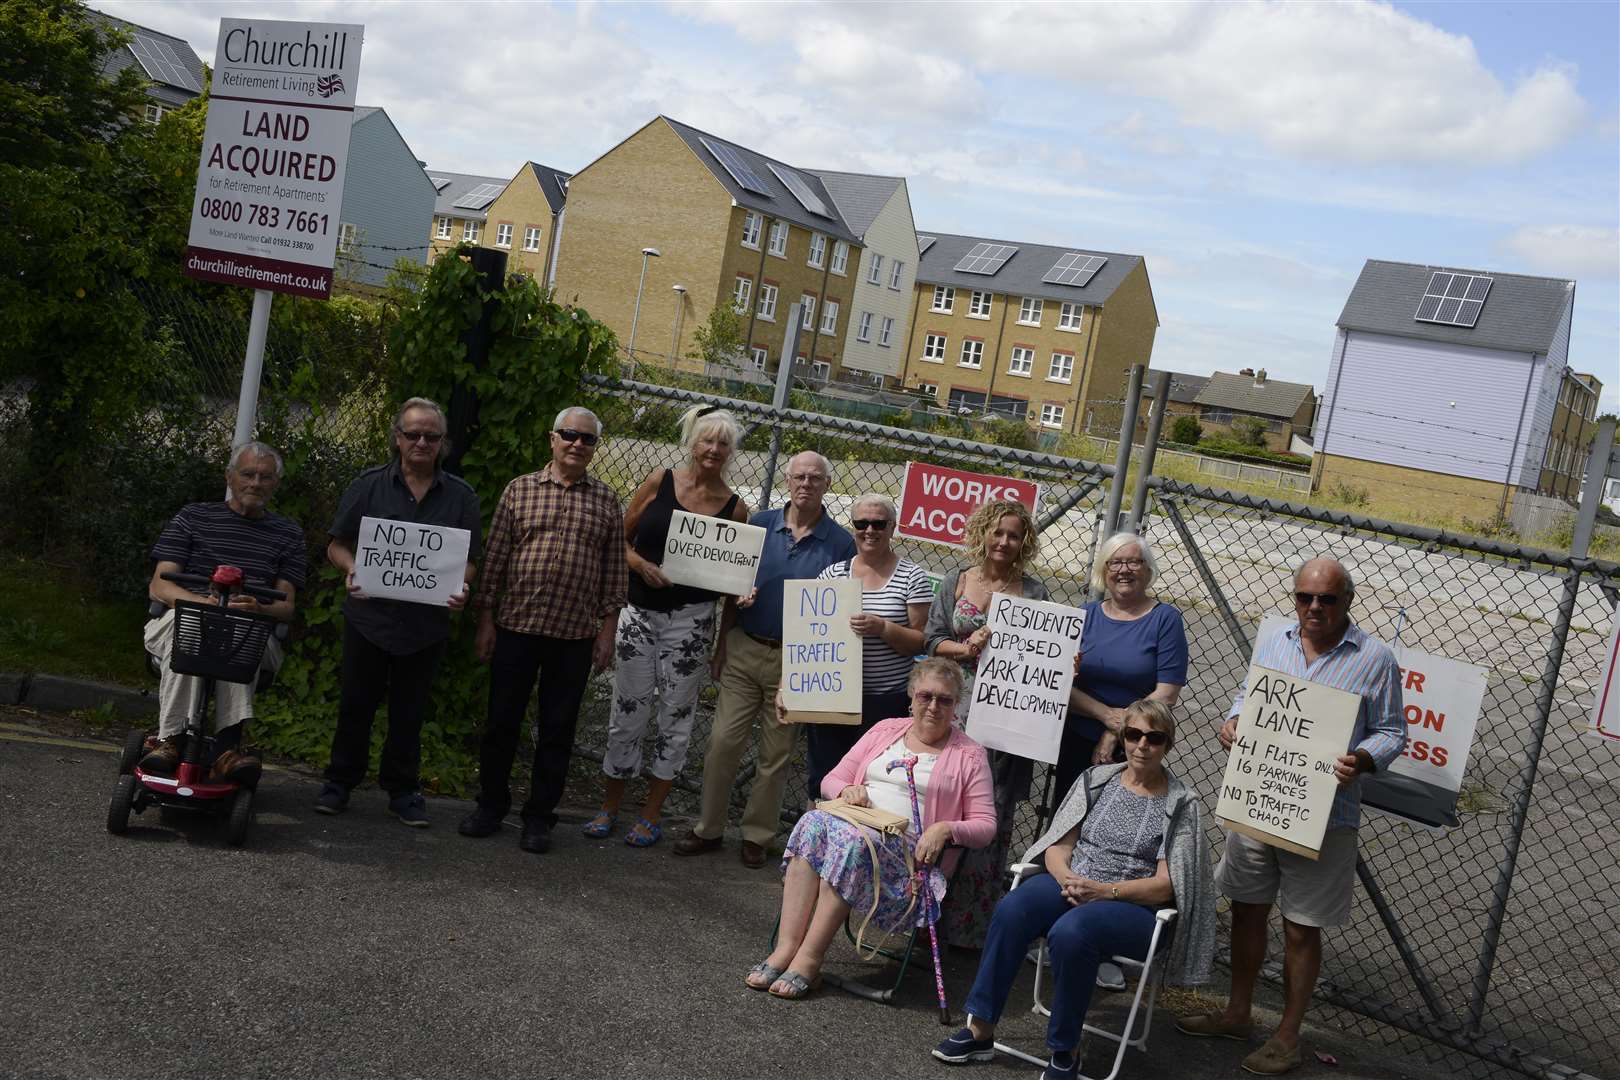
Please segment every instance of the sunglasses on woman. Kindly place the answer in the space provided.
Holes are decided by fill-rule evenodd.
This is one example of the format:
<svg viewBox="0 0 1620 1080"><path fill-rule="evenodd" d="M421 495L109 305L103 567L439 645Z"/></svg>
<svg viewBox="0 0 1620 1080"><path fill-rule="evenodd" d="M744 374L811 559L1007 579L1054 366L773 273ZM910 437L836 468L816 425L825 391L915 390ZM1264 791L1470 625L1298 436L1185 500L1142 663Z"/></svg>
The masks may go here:
<svg viewBox="0 0 1620 1080"><path fill-rule="evenodd" d="M1155 730L1147 730L1131 727L1126 727L1121 730L1120 735L1125 744L1133 744L1139 740L1145 740L1149 746L1158 747L1165 745L1168 741L1169 737L1167 733Z"/></svg>
<svg viewBox="0 0 1620 1080"><path fill-rule="evenodd" d="M890 523L885 519L855 519L850 523L855 531L883 531L887 529Z"/></svg>

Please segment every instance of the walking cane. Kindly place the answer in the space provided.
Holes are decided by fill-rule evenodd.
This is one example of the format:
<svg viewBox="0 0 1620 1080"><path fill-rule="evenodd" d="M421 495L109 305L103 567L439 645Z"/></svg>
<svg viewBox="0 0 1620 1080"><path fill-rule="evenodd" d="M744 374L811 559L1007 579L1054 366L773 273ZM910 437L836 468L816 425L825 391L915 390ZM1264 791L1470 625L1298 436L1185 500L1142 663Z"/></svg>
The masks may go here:
<svg viewBox="0 0 1620 1080"><path fill-rule="evenodd" d="M940 1021L943 1026L952 1026L943 979L937 932L938 911L935 906L936 902L928 883L928 866L917 866L913 886L918 889L923 907L924 917L928 925ZM888 763L887 771L903 766L906 773L911 805L913 826L919 840L923 834L914 775L914 768L918 760L915 755L908 754Z"/></svg>

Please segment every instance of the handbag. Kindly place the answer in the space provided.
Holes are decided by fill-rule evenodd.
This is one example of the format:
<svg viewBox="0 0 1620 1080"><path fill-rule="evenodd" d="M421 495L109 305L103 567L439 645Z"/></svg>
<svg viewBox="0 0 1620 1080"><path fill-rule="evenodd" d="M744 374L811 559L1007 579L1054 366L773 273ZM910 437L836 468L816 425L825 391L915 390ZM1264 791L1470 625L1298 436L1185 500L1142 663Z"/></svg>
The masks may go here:
<svg viewBox="0 0 1620 1080"><path fill-rule="evenodd" d="M855 825L871 829L882 835L903 836L910 831L909 818L876 807L855 805L835 799L818 801L816 808ZM875 959L891 935L887 933L863 955L864 933L875 914L881 898L881 877L876 846L871 838L863 832L862 837L868 849L873 878L873 902L853 937L858 956L865 960ZM907 918L916 907L918 899L913 847L905 844L904 848L907 871L907 889L910 894L910 902L903 918Z"/></svg>

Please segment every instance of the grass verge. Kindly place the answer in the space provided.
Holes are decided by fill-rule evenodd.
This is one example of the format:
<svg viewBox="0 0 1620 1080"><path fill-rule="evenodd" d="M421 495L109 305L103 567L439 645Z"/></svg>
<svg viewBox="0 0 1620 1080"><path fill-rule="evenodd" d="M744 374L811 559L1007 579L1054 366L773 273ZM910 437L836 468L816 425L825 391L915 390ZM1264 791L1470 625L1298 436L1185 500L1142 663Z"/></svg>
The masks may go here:
<svg viewBox="0 0 1620 1080"><path fill-rule="evenodd" d="M155 683L145 671L140 635L146 616L141 597L115 602L94 596L93 590L76 581L68 570L11 553L0 554L0 670L29 674L41 673L108 682L138 688Z"/></svg>

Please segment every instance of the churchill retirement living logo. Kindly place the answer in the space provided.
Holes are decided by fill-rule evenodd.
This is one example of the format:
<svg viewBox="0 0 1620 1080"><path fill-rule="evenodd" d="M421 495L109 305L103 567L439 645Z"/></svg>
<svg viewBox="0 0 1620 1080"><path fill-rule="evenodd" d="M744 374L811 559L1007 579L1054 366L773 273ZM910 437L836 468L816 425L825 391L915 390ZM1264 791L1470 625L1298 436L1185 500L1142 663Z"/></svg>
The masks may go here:
<svg viewBox="0 0 1620 1080"><path fill-rule="evenodd" d="M345 30L316 34L306 29L301 38L267 38L252 25L233 28L224 35L223 54L225 62L233 66L220 72L221 85L240 90L276 90L326 99L346 91L341 73L350 47L349 33Z"/></svg>

